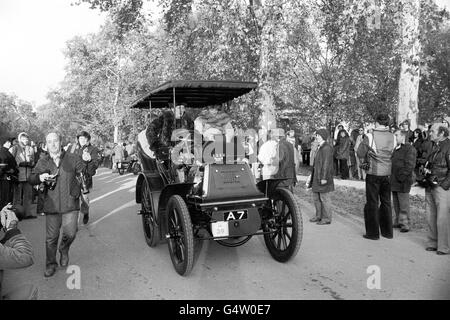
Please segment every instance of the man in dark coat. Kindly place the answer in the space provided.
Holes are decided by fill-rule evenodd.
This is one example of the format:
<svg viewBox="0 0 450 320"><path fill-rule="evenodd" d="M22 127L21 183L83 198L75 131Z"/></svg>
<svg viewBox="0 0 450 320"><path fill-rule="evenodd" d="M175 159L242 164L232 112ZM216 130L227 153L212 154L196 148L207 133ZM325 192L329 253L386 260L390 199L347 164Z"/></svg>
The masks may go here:
<svg viewBox="0 0 450 320"><path fill-rule="evenodd" d="M170 145L172 132L174 127L174 123L175 119L172 111L165 110L160 116L152 121L148 126L146 130L146 136L151 150L156 154L159 159L163 159L168 157L167 149Z"/></svg>
<svg viewBox="0 0 450 320"><path fill-rule="evenodd" d="M392 169L390 179L395 215L394 228L400 228L400 232L409 232L409 227L410 215L409 194L413 180L413 173L416 162L416 149L406 140L409 133L406 131L397 130L395 133L397 145L392 155Z"/></svg>
<svg viewBox="0 0 450 320"><path fill-rule="evenodd" d="M17 164L15 159L13 155L8 151L11 146L11 139L1 139L0 142L0 204L0 208L2 208L9 203L13 201L13 189L14 177L17 177L18 173Z"/></svg>
<svg viewBox="0 0 450 320"><path fill-rule="evenodd" d="M62 229L62 239L59 247L61 267L67 267L69 260L68 254L70 246L75 238L78 226L78 218L80 206L80 202L81 188L76 176L82 174L86 169L86 164L79 155L61 151L61 140L58 134L52 132L47 135L46 140L49 154L40 158L28 180L33 185L44 184L46 193L44 204L44 211L46 215L46 268L44 276L49 277L54 275L57 265L56 256L61 227Z"/></svg>
<svg viewBox="0 0 450 320"><path fill-rule="evenodd" d="M76 154L82 158L86 165L86 172L85 170L84 175L86 182L86 186L89 191L92 189L93 185L93 178L92 178L95 174L100 162L100 157L98 149L91 144L91 137L89 133L85 131L83 131L77 135L77 143L70 146L67 151L71 153ZM83 223L87 224L89 220L89 199L87 193L83 193L79 200L81 200L80 211L83 215Z"/></svg>
<svg viewBox="0 0 450 320"><path fill-rule="evenodd" d="M281 129L278 144L279 160L278 164L279 164L278 170L274 176L274 178L283 178L288 180L282 181L279 185L280 187L284 187L289 189L292 191L297 182L295 167L295 161L294 148L292 144L287 141ZM274 130L275 133L278 130Z"/></svg>
<svg viewBox="0 0 450 320"><path fill-rule="evenodd" d="M333 172L334 168L333 157L333 147L326 141L329 137L328 131L325 129L319 129L316 133L316 139L319 144L317 152L314 160L313 171L307 182L307 187L312 189L314 202L316 210L316 216L309 221L313 222L317 222L318 225L326 225L330 224L332 220L331 203L330 192L334 191L334 185Z"/></svg>
<svg viewBox="0 0 450 320"><path fill-rule="evenodd" d="M435 251L440 255L450 254L450 147L449 130L445 124L439 123L434 123L430 131L430 139L434 142L433 149L428 158L428 162L432 165L428 177L430 184L426 189L425 193L426 209L428 217L428 223L429 227L427 251Z"/></svg>

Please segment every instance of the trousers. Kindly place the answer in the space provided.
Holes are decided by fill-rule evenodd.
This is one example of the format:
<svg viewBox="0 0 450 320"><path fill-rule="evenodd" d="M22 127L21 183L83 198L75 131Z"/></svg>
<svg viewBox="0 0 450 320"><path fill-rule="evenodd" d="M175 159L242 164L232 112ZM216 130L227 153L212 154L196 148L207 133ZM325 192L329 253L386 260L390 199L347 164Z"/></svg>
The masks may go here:
<svg viewBox="0 0 450 320"><path fill-rule="evenodd" d="M79 211L73 211L68 213L48 214L46 216L46 266L57 265L56 259L56 255L58 248L58 241L60 237L60 232L62 228L62 237L59 249L60 252L68 253L69 249L75 238L78 228L78 219Z"/></svg>
<svg viewBox="0 0 450 320"><path fill-rule="evenodd" d="M332 221L331 200L331 196L329 192L321 193L313 192L313 198L316 211L316 217L320 219L325 222L330 222Z"/></svg>
<svg viewBox="0 0 450 320"><path fill-rule="evenodd" d="M366 204L364 208L364 216L366 232L366 236L378 238L381 231L381 235L387 238L393 238L392 210L391 207L391 197L390 176L376 176L367 174L366 179Z"/></svg>
<svg viewBox="0 0 450 320"><path fill-rule="evenodd" d="M393 198L393 202L395 214L395 224L399 224L404 226L408 228L409 227L410 219L410 204L409 193L402 193L393 191L392 194Z"/></svg>
<svg viewBox="0 0 450 320"><path fill-rule="evenodd" d="M426 203L426 209L428 220L429 229L428 236L428 247L432 247L444 253L450 253L450 190L444 190L442 187L438 186L433 188L427 188L425 193Z"/></svg>

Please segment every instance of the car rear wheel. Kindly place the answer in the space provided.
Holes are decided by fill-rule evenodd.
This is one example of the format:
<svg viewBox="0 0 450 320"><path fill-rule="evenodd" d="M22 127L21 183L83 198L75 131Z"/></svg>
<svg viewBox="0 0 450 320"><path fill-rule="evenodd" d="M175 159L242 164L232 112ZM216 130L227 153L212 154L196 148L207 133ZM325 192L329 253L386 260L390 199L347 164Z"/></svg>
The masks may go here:
<svg viewBox="0 0 450 320"><path fill-rule="evenodd" d="M270 217L265 231L270 231L274 233L264 234L264 241L270 253L274 259L280 262L286 262L296 255L301 245L303 230L302 218L299 203L291 191L283 188L278 188L271 197L272 217Z"/></svg>
<svg viewBox="0 0 450 320"><path fill-rule="evenodd" d="M145 239L147 244L151 247L155 247L159 243L160 237L160 232L155 213L153 211L151 200L151 196L150 189L148 183L144 180L141 190L141 211L142 221Z"/></svg>
<svg viewBox="0 0 450 320"><path fill-rule="evenodd" d="M190 215L186 204L181 196L177 195L173 195L168 202L166 211L167 215L168 245L171 258L174 267L179 275L186 276L190 273L193 267L194 257L194 243L193 230Z"/></svg>

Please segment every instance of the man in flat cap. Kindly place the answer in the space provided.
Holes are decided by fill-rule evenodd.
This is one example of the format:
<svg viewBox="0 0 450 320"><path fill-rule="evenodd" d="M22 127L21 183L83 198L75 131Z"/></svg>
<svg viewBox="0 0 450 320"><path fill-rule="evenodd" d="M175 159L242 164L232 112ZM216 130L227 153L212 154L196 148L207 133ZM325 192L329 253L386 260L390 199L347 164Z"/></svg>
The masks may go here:
<svg viewBox="0 0 450 320"><path fill-rule="evenodd" d="M331 224L332 219L331 204L330 192L334 191L334 184L333 173L334 169L333 162L333 148L327 141L329 137L329 132L325 129L320 129L316 131L315 138L318 144L318 148L314 160L313 171L307 182L307 187L312 189L314 202L316 210L316 216L309 221L311 222L315 222L319 225L326 225Z"/></svg>

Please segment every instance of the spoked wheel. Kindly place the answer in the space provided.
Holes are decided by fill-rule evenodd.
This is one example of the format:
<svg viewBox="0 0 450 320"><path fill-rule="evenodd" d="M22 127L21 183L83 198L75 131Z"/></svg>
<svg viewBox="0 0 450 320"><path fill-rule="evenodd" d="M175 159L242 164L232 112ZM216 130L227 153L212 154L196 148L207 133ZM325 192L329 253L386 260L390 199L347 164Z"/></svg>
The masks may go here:
<svg viewBox="0 0 450 320"><path fill-rule="evenodd" d="M273 233L264 235L264 241L270 253L274 259L280 262L286 262L297 254L301 244L303 231L302 218L299 204L298 203L291 191L283 188L278 188L271 197L272 207L272 216L265 231L273 231Z"/></svg>
<svg viewBox="0 0 450 320"><path fill-rule="evenodd" d="M194 256L194 243L193 230L190 215L186 204L181 196L177 195L173 195L169 200L167 207L167 228L169 237L168 240L168 245L171 258L174 267L178 274L185 276L189 274L193 268Z"/></svg>
<svg viewBox="0 0 450 320"><path fill-rule="evenodd" d="M159 243L160 237L160 231L155 217L156 217L151 204L151 197L150 188L145 180L141 189L141 210L142 221L145 239L147 244L151 247L155 247Z"/></svg>

